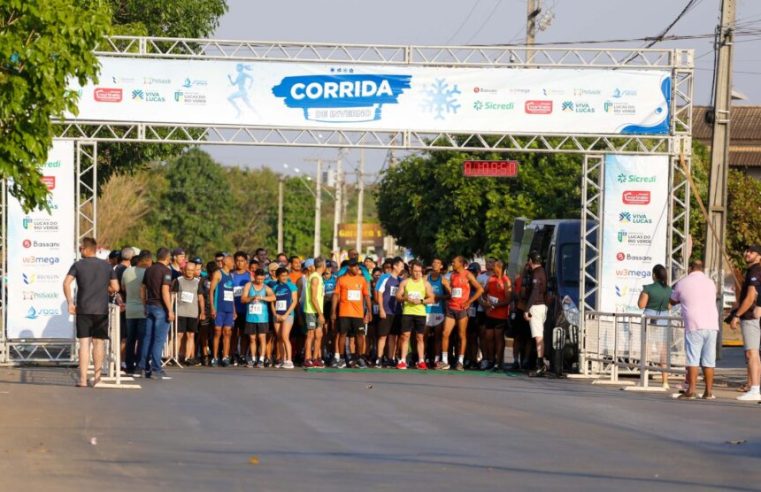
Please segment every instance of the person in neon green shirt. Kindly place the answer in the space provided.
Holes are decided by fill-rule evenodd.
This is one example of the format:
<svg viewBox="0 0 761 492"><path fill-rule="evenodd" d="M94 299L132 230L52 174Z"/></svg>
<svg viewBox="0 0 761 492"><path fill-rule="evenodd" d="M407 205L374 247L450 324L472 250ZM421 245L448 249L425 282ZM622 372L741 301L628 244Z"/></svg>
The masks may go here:
<svg viewBox="0 0 761 492"><path fill-rule="evenodd" d="M326 267L325 261L321 256L313 260L314 270L307 279L305 287L305 299L304 308L307 330L305 346L305 358L304 367L322 367L321 353L322 339L322 331L325 324L325 319L323 311L324 303L324 285L322 277Z"/></svg>
<svg viewBox="0 0 761 492"><path fill-rule="evenodd" d="M407 369L406 358L411 331L415 331L418 357L417 369L427 369L424 352L425 348L426 324L427 313L425 305L435 303L435 297L431 284L423 276L422 264L414 259L409 265L411 276L403 281L399 286L396 296L398 301L403 303L402 311L400 340L401 356L396 368L401 369Z"/></svg>

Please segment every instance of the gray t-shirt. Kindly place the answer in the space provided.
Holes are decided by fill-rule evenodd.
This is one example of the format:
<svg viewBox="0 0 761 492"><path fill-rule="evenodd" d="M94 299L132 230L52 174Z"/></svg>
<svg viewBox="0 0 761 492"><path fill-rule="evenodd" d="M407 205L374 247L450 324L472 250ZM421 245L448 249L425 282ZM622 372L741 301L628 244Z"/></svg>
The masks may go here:
<svg viewBox="0 0 761 492"><path fill-rule="evenodd" d="M145 308L140 295L141 287L146 268L138 267L128 267L123 273L121 282L122 288L126 293L126 310L125 314L127 319L145 319Z"/></svg>
<svg viewBox="0 0 761 492"><path fill-rule="evenodd" d="M172 291L177 293L177 309L176 316L181 317L198 318L199 312L198 296L204 292L199 278L188 279L183 276L174 280L172 287Z"/></svg>
<svg viewBox="0 0 761 492"><path fill-rule="evenodd" d="M109 294L108 289L110 280L116 279L116 274L109 263L95 257L86 257L79 260L72 265L68 273L76 279L77 285L76 305L78 314L97 315L108 315Z"/></svg>

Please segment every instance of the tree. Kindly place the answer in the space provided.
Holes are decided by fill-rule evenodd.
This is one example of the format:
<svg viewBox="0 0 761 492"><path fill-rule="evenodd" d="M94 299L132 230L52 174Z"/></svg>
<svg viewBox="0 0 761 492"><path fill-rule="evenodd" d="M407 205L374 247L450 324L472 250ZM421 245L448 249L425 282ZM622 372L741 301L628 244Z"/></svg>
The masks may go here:
<svg viewBox="0 0 761 492"><path fill-rule="evenodd" d="M415 254L429 261L435 254L445 256L486 254L504 256L508 252L513 220L517 217L578 217L580 205L580 178L581 168L578 157L563 155L525 154L521 159L519 177L508 179L463 177L462 161L473 159L504 159L503 155L492 153L469 154L450 151L434 151L409 157L396 166L387 170L382 177L376 194L379 219L385 230L397 238L400 245L410 247Z"/></svg>
<svg viewBox="0 0 761 492"><path fill-rule="evenodd" d="M83 85L90 79L97 79L98 63L92 52L98 42L109 30L109 13L107 5L87 0L48 0L41 2L22 0L6 0L0 6L0 172L4 178L13 180L9 190L13 196L19 199L25 210L47 207L47 188L41 181L40 165L44 164L54 135L52 118L62 118L66 112L77 114L77 92L67 89L68 79L75 78Z"/></svg>
<svg viewBox="0 0 761 492"><path fill-rule="evenodd" d="M112 20L114 31L120 34L165 37L205 38L214 32L222 15L228 11L226 0L109 0L112 12ZM105 183L113 173L132 172L146 167L148 163L168 160L181 153L189 146L174 144L138 144L104 143L99 145L99 162L98 177L100 183ZM159 130L159 134L168 130Z"/></svg>
<svg viewBox="0 0 761 492"><path fill-rule="evenodd" d="M730 169L728 183L728 218L726 246L730 256L733 260L736 268L742 269L746 266L743 257L743 253L748 244L761 244L761 182L748 176L737 170Z"/></svg>

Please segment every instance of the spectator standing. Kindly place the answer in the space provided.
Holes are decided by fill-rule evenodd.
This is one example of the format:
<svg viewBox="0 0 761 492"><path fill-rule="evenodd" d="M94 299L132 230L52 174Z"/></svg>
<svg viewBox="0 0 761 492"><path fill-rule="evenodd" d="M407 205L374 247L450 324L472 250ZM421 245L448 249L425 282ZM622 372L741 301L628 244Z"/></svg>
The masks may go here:
<svg viewBox="0 0 761 492"><path fill-rule="evenodd" d="M152 253L147 250L142 250L138 256L136 265L125 268L120 282L121 288L125 294L126 308L125 313L126 321L124 329L127 337L125 353L126 374L140 376L139 370L135 375L135 370L141 354L142 344L145 333L145 306L141 294L141 287L146 269L152 265Z"/></svg>
<svg viewBox="0 0 761 492"><path fill-rule="evenodd" d="M109 295L118 292L119 288L115 274L110 264L96 257L97 244L94 238L84 238L80 248L82 258L72 265L64 280L63 289L68 306L69 314L74 315L77 335L79 342L79 376L78 387L88 387L87 370L89 365L91 343L94 368L93 387L100 383L105 347L104 340L108 338L108 313ZM75 280L77 284L76 303L72 295L72 284Z"/></svg>
<svg viewBox="0 0 761 492"><path fill-rule="evenodd" d="M663 265L657 264L652 271L653 283L644 286L638 300L638 307L644 310L642 315L650 317L668 317L670 313L670 298L673 290L667 284L667 270ZM669 321L665 319L654 319L649 327L648 337L651 342L653 349L661 355L661 363L665 364L665 359L670 348L666 346L667 340L666 331L669 327ZM668 388L668 372L662 372L662 388Z"/></svg>
<svg viewBox="0 0 761 492"><path fill-rule="evenodd" d="M141 292L146 306L146 322L140 361L139 369L143 370L146 378L151 378L154 371L159 379L165 380L172 379L162 370L161 359L162 352L168 336L170 324L174 319L173 302L172 304L170 289L172 281L172 274L169 267L170 253L167 248L160 248L156 256L157 262L147 269L144 276Z"/></svg>
<svg viewBox="0 0 761 492"><path fill-rule="evenodd" d="M746 393L736 398L741 401L761 401L761 392L759 391L761 382L761 360L759 356L759 348L761 344L761 329L756 311L759 290L761 290L761 245L752 245L747 247L744 253L744 259L748 266L740 297L740 304L734 312L730 325L733 330L740 326L742 333L748 369L748 377L749 387Z"/></svg>
<svg viewBox="0 0 761 492"><path fill-rule="evenodd" d="M670 298L673 305L681 304L681 311L685 329L685 347L688 385L688 389L677 398L685 400L691 400L696 398L696 387L698 367L702 367L705 381L705 391L701 398L708 399L715 399L712 392L716 352L716 344L719 327L718 310L716 304L716 287L713 281L703 273L703 261L695 260L690 264L688 276L679 281L673 290Z"/></svg>

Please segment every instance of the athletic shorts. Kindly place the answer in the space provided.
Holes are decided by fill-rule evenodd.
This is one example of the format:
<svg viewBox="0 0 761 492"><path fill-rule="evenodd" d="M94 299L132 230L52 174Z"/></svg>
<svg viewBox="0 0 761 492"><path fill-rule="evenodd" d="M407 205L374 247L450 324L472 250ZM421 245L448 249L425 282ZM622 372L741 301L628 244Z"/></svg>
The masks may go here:
<svg viewBox="0 0 761 492"><path fill-rule="evenodd" d="M339 317L337 320L337 330L341 335L345 335L349 337L354 337L358 334L359 330L365 326L363 318L343 317Z"/></svg>
<svg viewBox="0 0 761 492"><path fill-rule="evenodd" d="M231 328L234 323L233 316L233 312L219 312L219 310L216 314L215 323L215 327L226 327Z"/></svg>
<svg viewBox="0 0 761 492"><path fill-rule="evenodd" d="M322 328L322 326L319 322L319 318L317 314L313 313L305 313L305 317L306 325L307 330L315 330L318 328Z"/></svg>
<svg viewBox="0 0 761 492"><path fill-rule="evenodd" d="M478 327L483 326L486 324L487 316L485 312L483 311L478 311L477 313Z"/></svg>
<svg viewBox="0 0 761 492"><path fill-rule="evenodd" d="M401 315L401 331L404 333L414 332L416 334L421 334L425 333L426 325L426 316L410 315Z"/></svg>
<svg viewBox="0 0 761 492"><path fill-rule="evenodd" d="M759 319L753 319L749 320L740 320L740 324L743 338L744 348L746 350L759 350L761 343L761 328Z"/></svg>
<svg viewBox="0 0 761 492"><path fill-rule="evenodd" d="M444 322L445 315L442 313L428 313L426 316L426 324L430 327L434 327L438 326Z"/></svg>
<svg viewBox="0 0 761 492"><path fill-rule="evenodd" d="M377 336L386 336L391 335L398 336L401 332L401 315L387 315L386 319L380 318L378 319L377 332Z"/></svg>
<svg viewBox="0 0 761 492"><path fill-rule="evenodd" d="M77 338L86 338L107 339L109 338L108 327L108 315L76 314L76 324Z"/></svg>
<svg viewBox="0 0 761 492"><path fill-rule="evenodd" d="M244 330L246 335L261 335L270 333L270 326L268 322L260 323L250 323L246 322Z"/></svg>
<svg viewBox="0 0 761 492"><path fill-rule="evenodd" d="M544 326L547 315L547 305L533 305L529 310L530 317L529 320L529 324L531 332L531 336L534 338L544 336Z"/></svg>
<svg viewBox="0 0 761 492"><path fill-rule="evenodd" d="M187 317L177 317L177 329L178 333L197 333L198 331L199 322L197 318Z"/></svg>
<svg viewBox="0 0 761 492"><path fill-rule="evenodd" d="M686 331L685 336L686 367L698 367L711 368L715 367L716 353L716 347L718 330L706 330L696 330Z"/></svg>
<svg viewBox="0 0 761 492"><path fill-rule="evenodd" d="M446 308L446 317L454 319L458 321L464 319L468 317L468 309L458 310L451 309L448 305Z"/></svg>
<svg viewBox="0 0 761 492"><path fill-rule="evenodd" d="M504 330L507 324L507 320L505 319L493 318L486 315L485 324L485 328L488 330Z"/></svg>

